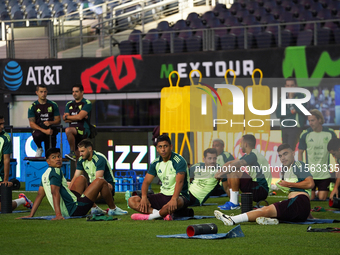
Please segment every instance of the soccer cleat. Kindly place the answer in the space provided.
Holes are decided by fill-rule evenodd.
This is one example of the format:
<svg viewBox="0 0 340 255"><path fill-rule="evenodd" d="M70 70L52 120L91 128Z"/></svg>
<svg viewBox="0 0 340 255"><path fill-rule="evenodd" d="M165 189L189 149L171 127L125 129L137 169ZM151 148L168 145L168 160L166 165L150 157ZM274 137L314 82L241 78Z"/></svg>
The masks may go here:
<svg viewBox="0 0 340 255"><path fill-rule="evenodd" d="M121 209L120 209L117 205L115 209L110 209L108 210L108 214L109 216L120 215L124 215L128 214L128 212Z"/></svg>
<svg viewBox="0 0 340 255"><path fill-rule="evenodd" d="M149 218L149 214L144 214L136 213L131 215L131 219L136 220L148 220Z"/></svg>
<svg viewBox="0 0 340 255"><path fill-rule="evenodd" d="M235 223L230 216L226 215L221 212L217 210L214 211L215 217L219 220L221 220L224 224L225 225L235 225Z"/></svg>
<svg viewBox="0 0 340 255"><path fill-rule="evenodd" d="M221 210L233 210L240 209L240 204L235 205L235 204L231 202L227 202L223 205L217 207Z"/></svg>
<svg viewBox="0 0 340 255"><path fill-rule="evenodd" d="M65 154L65 157L73 161L76 161L76 157L75 152L71 151L69 154Z"/></svg>
<svg viewBox="0 0 340 255"><path fill-rule="evenodd" d="M31 200L27 198L25 194L21 193L19 194L19 198L24 198L26 202L23 206L29 209L32 209L33 205L33 201L32 203Z"/></svg>
<svg viewBox="0 0 340 255"><path fill-rule="evenodd" d="M164 220L168 221L172 221L173 219L171 215L169 214L163 218Z"/></svg>
<svg viewBox="0 0 340 255"><path fill-rule="evenodd" d="M257 218L256 219L257 224L264 225L278 225L279 223L279 221L278 220L274 218L259 217Z"/></svg>
<svg viewBox="0 0 340 255"><path fill-rule="evenodd" d="M92 207L91 210L91 214L94 215L104 215L108 212L105 210L103 210L97 206L96 207Z"/></svg>
<svg viewBox="0 0 340 255"><path fill-rule="evenodd" d="M43 149L41 148L37 148L35 157L42 157Z"/></svg>

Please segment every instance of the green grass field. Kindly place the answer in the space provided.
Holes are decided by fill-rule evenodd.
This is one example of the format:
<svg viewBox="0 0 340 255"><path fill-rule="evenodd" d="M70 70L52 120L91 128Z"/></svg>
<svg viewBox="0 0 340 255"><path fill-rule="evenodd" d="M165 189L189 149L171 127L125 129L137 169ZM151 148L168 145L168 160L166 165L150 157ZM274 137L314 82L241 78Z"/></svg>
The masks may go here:
<svg viewBox="0 0 340 255"><path fill-rule="evenodd" d="M165 239L155 237L159 235L185 233L188 225L214 222L218 227L218 233L225 233L232 229L232 226L225 226L215 218L202 220L174 221L155 220L151 221L132 221L130 215L134 212L129 208L129 215L119 217L120 221L89 222L84 219L77 219L58 221L36 220L18 220L17 217L28 215L29 213L0 214L0 250L2 255L9 254L102 254L106 253L123 254L251 254L340 254L339 242L340 238L340 233L310 233L306 232L308 225L281 224L273 226L264 226L253 223L242 223L241 227L246 237L239 238L216 240L209 240ZM45 197L35 216L53 215L53 210ZM213 212L218 206L210 206L194 207L195 215L209 215L213 216ZM322 219L340 219L340 215L329 211L313 213L314 217ZM126 203L123 193L117 193L115 197L116 204L126 210ZM340 227L340 223L334 224L313 224L313 228ZM272 196L267 199L270 204L282 200L282 193L278 192L278 196ZM227 198L210 198L206 203L214 203L223 204ZM311 207L320 206L328 209L328 202L313 202ZM36 192L24 192L31 200L35 200ZM13 192L13 198L17 198L19 192ZM160 187L153 184L153 188L156 192ZM239 214L241 210L234 210L233 214ZM104 210L107 205L100 205ZM23 210L23 206L17 209Z"/></svg>

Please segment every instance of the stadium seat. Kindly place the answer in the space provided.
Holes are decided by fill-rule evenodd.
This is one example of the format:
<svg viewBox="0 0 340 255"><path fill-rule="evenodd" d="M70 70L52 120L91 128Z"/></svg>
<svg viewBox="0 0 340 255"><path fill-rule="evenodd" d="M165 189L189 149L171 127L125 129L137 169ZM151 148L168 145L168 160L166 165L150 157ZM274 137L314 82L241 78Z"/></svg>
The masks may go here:
<svg viewBox="0 0 340 255"><path fill-rule="evenodd" d="M283 23L294 22L294 20L293 15L289 12L283 12L278 19L278 21Z"/></svg>
<svg viewBox="0 0 340 255"><path fill-rule="evenodd" d="M248 14L250 15L244 17L241 23L244 25L254 25L258 23L255 17L255 16L252 15L252 14Z"/></svg>
<svg viewBox="0 0 340 255"><path fill-rule="evenodd" d="M225 10L227 11L220 12L218 16L217 16L221 21L223 24L225 20L230 17L235 17L228 11L230 10Z"/></svg>
<svg viewBox="0 0 340 255"><path fill-rule="evenodd" d="M208 11L203 14L201 19L206 21L207 24L208 20L209 20L217 17L215 16L214 12L210 11Z"/></svg>
<svg viewBox="0 0 340 255"><path fill-rule="evenodd" d="M22 6L24 7L25 5L25 7L31 4L32 4L32 0L25 0L23 1L22 2Z"/></svg>
<svg viewBox="0 0 340 255"><path fill-rule="evenodd" d="M243 9L243 8L240 3L236 2L235 1L229 9L232 14L235 15L238 11Z"/></svg>
<svg viewBox="0 0 340 255"><path fill-rule="evenodd" d="M10 16L8 12L6 11L8 10L4 10L0 12L0 19L3 21L10 20Z"/></svg>
<svg viewBox="0 0 340 255"><path fill-rule="evenodd" d="M212 28L221 26L221 22L220 19L219 19L216 17L212 18L211 18L207 20L207 25L206 23L207 27L208 27Z"/></svg>
<svg viewBox="0 0 340 255"><path fill-rule="evenodd" d="M305 31L300 31L297 38L297 46L308 46L313 45L313 31L311 30L303 30Z"/></svg>
<svg viewBox="0 0 340 255"><path fill-rule="evenodd" d="M237 21L242 22L245 17L249 15L250 15L249 11L245 9L242 9L238 11L235 15L235 17L239 20Z"/></svg>
<svg viewBox="0 0 340 255"><path fill-rule="evenodd" d="M286 47L294 45L296 40L292 34L291 31L287 30L283 30L281 33L281 45L282 47ZM278 46L278 41L276 43Z"/></svg>
<svg viewBox="0 0 340 255"><path fill-rule="evenodd" d="M320 20L324 20L331 19L332 17L331 10L327 9L323 9L319 11L318 12L316 16L316 18Z"/></svg>
<svg viewBox="0 0 340 255"><path fill-rule="evenodd" d="M159 31L167 31L169 29L169 25L168 21L163 21L159 22L156 29Z"/></svg>
<svg viewBox="0 0 340 255"><path fill-rule="evenodd" d="M271 12L277 5L275 1L266 1L263 6L267 12Z"/></svg>
<svg viewBox="0 0 340 255"><path fill-rule="evenodd" d="M258 7L254 12L253 14L258 21L260 20L262 16L266 15L268 12L262 7Z"/></svg>
<svg viewBox="0 0 340 255"><path fill-rule="evenodd" d="M281 6L277 6L275 7L274 7L270 13L275 19L278 19L282 13L286 12L285 8Z"/></svg>
<svg viewBox="0 0 340 255"><path fill-rule="evenodd" d="M301 13L305 11L305 7L303 5L297 4L295 5L293 5L290 11L291 14L292 12L293 16L293 17L297 18L299 15Z"/></svg>
<svg viewBox="0 0 340 255"><path fill-rule="evenodd" d="M326 45L331 44L334 40L334 36L332 30L329 28L322 28L317 30L317 45Z"/></svg>
<svg viewBox="0 0 340 255"><path fill-rule="evenodd" d="M286 25L285 30L290 31L290 33L291 33L293 37L297 37L298 34L301 29L301 25L297 23L298 24L292 24Z"/></svg>
<svg viewBox="0 0 340 255"><path fill-rule="evenodd" d="M182 19L181 19L179 20L178 20L172 28L175 30L182 30L187 29L189 28L186 21Z"/></svg>
<svg viewBox="0 0 340 255"><path fill-rule="evenodd" d="M161 54L168 53L170 52L169 41L168 42L166 38L158 38L152 42L152 50L154 54Z"/></svg>
<svg viewBox="0 0 340 255"><path fill-rule="evenodd" d="M263 31L265 32L261 32L255 36L258 48L269 48L275 45L275 41L273 33L269 31Z"/></svg>
<svg viewBox="0 0 340 255"><path fill-rule="evenodd" d="M233 17L229 17L225 19L223 24L228 27L238 26L242 25L241 24L235 16L231 16Z"/></svg>
<svg viewBox="0 0 340 255"><path fill-rule="evenodd" d="M323 9L323 8L320 2L313 2L309 9L309 10L313 15L315 17L319 11Z"/></svg>
<svg viewBox="0 0 340 255"><path fill-rule="evenodd" d="M303 10L305 11L300 12L298 16L297 20L301 22L306 21L310 21L314 19L314 18L311 12L307 10Z"/></svg>
<svg viewBox="0 0 340 255"><path fill-rule="evenodd" d="M236 36L234 33L230 33L222 37L220 37L220 42L221 48L222 50L226 50L235 49L237 47L237 43Z"/></svg>
<svg viewBox="0 0 340 255"><path fill-rule="evenodd" d="M277 22L272 14L269 13L261 17L260 22L260 24L268 24Z"/></svg>
<svg viewBox="0 0 340 255"><path fill-rule="evenodd" d="M186 40L192 37L193 35L192 31L188 30L186 31L181 31L178 36L179 37L174 38L174 53L185 52L187 51L186 44Z"/></svg>
<svg viewBox="0 0 340 255"><path fill-rule="evenodd" d="M261 31L261 27L249 27L247 31L247 49L254 48L256 48L256 35L260 33ZM238 48L242 49L245 47L244 42L244 33L239 33L241 34L237 35L237 42Z"/></svg>
<svg viewBox="0 0 340 255"><path fill-rule="evenodd" d="M317 1L323 6L321 7L326 8L331 1L332 0L321 0Z"/></svg>
<svg viewBox="0 0 340 255"><path fill-rule="evenodd" d="M151 29L151 31L150 29L144 38L143 38L142 42L143 54L151 54L152 52L152 42L159 38L159 34L157 29Z"/></svg>
<svg viewBox="0 0 340 255"><path fill-rule="evenodd" d="M199 36L193 36L187 39L186 40L187 51L189 52L193 52L202 51L202 38Z"/></svg>
<svg viewBox="0 0 340 255"><path fill-rule="evenodd" d="M219 15L222 11L223 12L227 11L226 6L227 5L223 4L217 3L213 10L214 13Z"/></svg>
<svg viewBox="0 0 340 255"><path fill-rule="evenodd" d="M248 1L245 8L246 9L250 12L249 13L253 14L255 11L255 10L259 8L259 7L257 2L249 1Z"/></svg>
<svg viewBox="0 0 340 255"><path fill-rule="evenodd" d="M286 11L290 11L292 7L295 3L291 0L283 0L281 4L282 7L285 8Z"/></svg>
<svg viewBox="0 0 340 255"><path fill-rule="evenodd" d="M328 4L327 9L331 10L332 15L336 15L340 10L340 1L332 1Z"/></svg>
<svg viewBox="0 0 340 255"><path fill-rule="evenodd" d="M191 21L194 20L198 19L199 17L199 15L195 12L191 12L193 13L189 13L186 19L187 22L188 20L189 24L190 26Z"/></svg>
<svg viewBox="0 0 340 255"><path fill-rule="evenodd" d="M30 9L26 14L26 18L29 19L35 19L39 18L37 16L37 11L34 9ZM29 24L31 26L37 26L38 22L37 24L37 21L30 21Z"/></svg>
<svg viewBox="0 0 340 255"><path fill-rule="evenodd" d="M334 31L334 39L336 44L340 44L340 28L336 28Z"/></svg>
<svg viewBox="0 0 340 255"><path fill-rule="evenodd" d="M142 32L139 30L133 30L130 34L128 38L128 40L123 40L125 41L120 42L119 46L120 52L121 55L125 55L138 54L139 52L139 39L142 35Z"/></svg>
<svg viewBox="0 0 340 255"><path fill-rule="evenodd" d="M260 7L264 5L264 0L255 0L256 4L257 2Z"/></svg>
<svg viewBox="0 0 340 255"><path fill-rule="evenodd" d="M300 3L302 5L306 8L304 9L308 9L306 10L310 9L310 8L314 1L312 0L301 0Z"/></svg>
<svg viewBox="0 0 340 255"><path fill-rule="evenodd" d="M307 23L304 28L304 30L314 30L316 26L316 30L317 29L321 28L321 24L319 23Z"/></svg>

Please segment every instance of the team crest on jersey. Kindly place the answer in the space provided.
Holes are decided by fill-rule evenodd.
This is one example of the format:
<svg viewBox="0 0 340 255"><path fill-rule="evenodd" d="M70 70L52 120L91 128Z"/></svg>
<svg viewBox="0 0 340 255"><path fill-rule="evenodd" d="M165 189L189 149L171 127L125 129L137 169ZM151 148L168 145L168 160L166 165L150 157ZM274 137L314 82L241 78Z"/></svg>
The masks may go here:
<svg viewBox="0 0 340 255"><path fill-rule="evenodd" d="M52 112L52 106L51 106L49 107L48 108L48 112Z"/></svg>
<svg viewBox="0 0 340 255"><path fill-rule="evenodd" d="M330 138L326 137L322 140L324 140L324 143L328 143L329 139Z"/></svg>

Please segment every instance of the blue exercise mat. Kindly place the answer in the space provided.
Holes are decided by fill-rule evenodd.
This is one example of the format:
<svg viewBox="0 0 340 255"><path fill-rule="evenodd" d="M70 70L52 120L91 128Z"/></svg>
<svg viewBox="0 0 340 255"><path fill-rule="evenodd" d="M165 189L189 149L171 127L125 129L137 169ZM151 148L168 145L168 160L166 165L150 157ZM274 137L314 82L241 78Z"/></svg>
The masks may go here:
<svg viewBox="0 0 340 255"><path fill-rule="evenodd" d="M22 213L31 212L28 210L19 211L21 210L15 210L11 212L14 213ZM1 211L0 213L1 215Z"/></svg>
<svg viewBox="0 0 340 255"><path fill-rule="evenodd" d="M280 221L280 223L295 224L303 224L305 225L310 224L308 225L313 224L317 224L334 223L338 223L340 222L339 220L329 219L308 219L304 222L294 222L284 221Z"/></svg>
<svg viewBox="0 0 340 255"><path fill-rule="evenodd" d="M198 220L202 219L215 218L214 216L202 216L194 215L196 216L188 217L190 216L186 217L176 217L172 219L174 220L178 220L182 221L187 220L197 219Z"/></svg>
<svg viewBox="0 0 340 255"><path fill-rule="evenodd" d="M28 220L51 220L56 217L54 216L56 215L51 215L47 216L42 216L27 218L23 218L21 219ZM73 219L84 218L88 215L83 215L85 216L77 216L63 217L66 219Z"/></svg>
<svg viewBox="0 0 340 255"><path fill-rule="evenodd" d="M186 234L165 235L157 235L157 237L164 238L173 238L192 239L205 239L209 240L214 239L221 239L230 238L243 237L245 236L242 230L240 225L239 225L235 227L227 233L213 234L206 234L198 235L190 237Z"/></svg>
<svg viewBox="0 0 340 255"><path fill-rule="evenodd" d="M228 197L228 195L227 194L223 194L219 196L209 196L209 198L215 198L224 197Z"/></svg>

